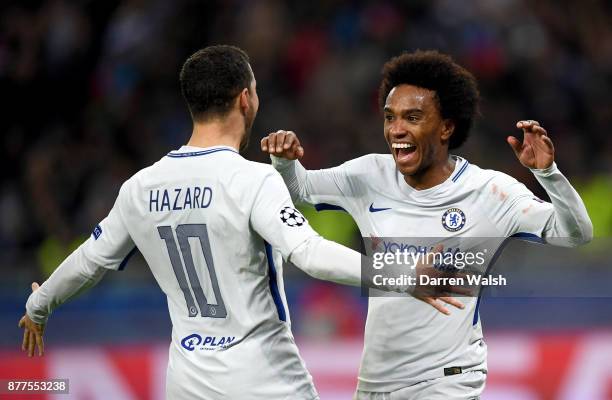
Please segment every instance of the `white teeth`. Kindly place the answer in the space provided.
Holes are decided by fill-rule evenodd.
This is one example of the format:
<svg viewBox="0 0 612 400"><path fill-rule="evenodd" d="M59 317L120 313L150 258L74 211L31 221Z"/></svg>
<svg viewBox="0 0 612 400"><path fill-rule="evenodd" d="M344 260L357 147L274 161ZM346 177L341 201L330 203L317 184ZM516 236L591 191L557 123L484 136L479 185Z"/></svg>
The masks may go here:
<svg viewBox="0 0 612 400"><path fill-rule="evenodd" d="M392 148L397 149L405 149L415 147L415 145L407 143L392 143Z"/></svg>

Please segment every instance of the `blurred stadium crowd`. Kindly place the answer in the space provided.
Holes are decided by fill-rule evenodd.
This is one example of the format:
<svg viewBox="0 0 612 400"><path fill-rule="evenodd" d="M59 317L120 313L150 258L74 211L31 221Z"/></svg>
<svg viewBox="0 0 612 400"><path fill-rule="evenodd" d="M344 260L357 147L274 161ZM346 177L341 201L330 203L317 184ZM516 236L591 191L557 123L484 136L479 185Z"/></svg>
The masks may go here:
<svg viewBox="0 0 612 400"><path fill-rule="evenodd" d="M543 195L529 173L516 160L504 138L515 133L514 123L521 118L538 119L554 139L559 167L574 181L587 202L598 236L612 234L612 134L612 5L602 0L572 1L483 0L464 2L449 0L404 2L400 5L384 1L324 1L320 2L156 0L84 1L4 1L0 21L0 91L2 98L0 204L0 266L20 282L47 275L70 250L80 243L109 210L123 180L188 140L191 121L179 92L178 71L186 57L197 49L215 43L237 44L248 52L257 80L261 106L245 157L266 162L266 157L258 152L260 137L275 129L293 129L301 136L306 150L305 164L310 168L329 167L365 153L386 151L382 133L382 119L376 101L381 67L388 58L407 50L435 48L450 54L477 76L482 94L481 116L467 144L457 152L477 164L509 173ZM318 298L325 298L325 285L316 289ZM348 320L346 329L361 331Z"/></svg>

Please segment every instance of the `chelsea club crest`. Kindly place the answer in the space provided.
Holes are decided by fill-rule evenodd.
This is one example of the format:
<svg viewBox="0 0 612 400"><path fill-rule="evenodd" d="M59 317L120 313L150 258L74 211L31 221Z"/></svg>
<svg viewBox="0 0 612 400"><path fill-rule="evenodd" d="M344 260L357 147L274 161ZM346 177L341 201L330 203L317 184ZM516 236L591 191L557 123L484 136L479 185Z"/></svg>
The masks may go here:
<svg viewBox="0 0 612 400"><path fill-rule="evenodd" d="M461 209L455 208L450 208L443 213L441 221L443 226L447 231L454 232L461 230L464 227L466 220L465 214Z"/></svg>

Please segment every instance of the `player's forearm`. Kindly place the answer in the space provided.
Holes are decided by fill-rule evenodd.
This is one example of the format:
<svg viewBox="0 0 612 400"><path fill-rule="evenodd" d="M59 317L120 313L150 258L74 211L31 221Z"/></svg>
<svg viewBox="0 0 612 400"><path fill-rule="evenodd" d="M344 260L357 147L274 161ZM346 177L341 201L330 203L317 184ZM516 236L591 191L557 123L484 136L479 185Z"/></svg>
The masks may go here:
<svg viewBox="0 0 612 400"><path fill-rule="evenodd" d="M306 184L307 182L307 171L298 160L289 160L271 155L272 166L277 170L282 177L290 193L293 203L302 203L307 202Z"/></svg>
<svg viewBox="0 0 612 400"><path fill-rule="evenodd" d="M55 308L97 283L104 275L107 269L95 265L85 258L82 247L80 247L64 260L64 261L43 284L40 288L31 294L26 304L26 311L31 320L36 323L45 323L48 317Z"/></svg>
<svg viewBox="0 0 612 400"><path fill-rule="evenodd" d="M292 263L305 272L315 278L353 286L360 286L361 282L361 254L355 251L333 242L326 240L319 236L313 236L298 246L291 254L290 259Z"/></svg>
<svg viewBox="0 0 612 400"><path fill-rule="evenodd" d="M556 237L570 240L569 245L577 245L589 242L593 236L593 227L585 206L579 195L564 175L560 172L554 162L549 168L541 170L531 170L538 181L546 191L550 198L554 208L554 212L549 223L550 228L545 231L545 237L548 238Z"/></svg>
<svg viewBox="0 0 612 400"><path fill-rule="evenodd" d="M297 247L291 254L290 261L302 270L314 278L352 286L359 286L363 285L381 290L399 292L404 292L408 290L406 286L383 284L375 285L371 275L375 272L371 267L372 260L358 252L341 245L318 236L313 236ZM362 269L362 264L367 267ZM368 275L362 276L362 272Z"/></svg>

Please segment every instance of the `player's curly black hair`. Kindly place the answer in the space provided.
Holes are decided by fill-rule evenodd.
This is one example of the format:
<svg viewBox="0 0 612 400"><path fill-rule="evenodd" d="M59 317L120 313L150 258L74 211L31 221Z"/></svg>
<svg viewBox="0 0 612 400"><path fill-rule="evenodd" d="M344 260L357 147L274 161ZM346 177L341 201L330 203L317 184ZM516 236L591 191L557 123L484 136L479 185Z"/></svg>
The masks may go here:
<svg viewBox="0 0 612 400"><path fill-rule="evenodd" d="M192 117L196 121L206 120L212 117L226 115L231 108L232 100L245 88L250 88L250 84L253 78L252 72L250 68L248 55L242 50L236 47L227 45L217 45L207 47L196 52L187 59L180 72L180 81L181 91L189 107Z"/></svg>
<svg viewBox="0 0 612 400"><path fill-rule="evenodd" d="M403 84L412 85L435 91L439 109L442 118L454 120L455 128L449 142L449 149L454 149L464 143L467 138L474 119L478 113L479 92L476 81L471 73L453 61L452 57L432 50L401 54L393 58L384 65L382 73L383 77L379 90L379 101L381 108L384 106L387 96L394 87Z"/></svg>

